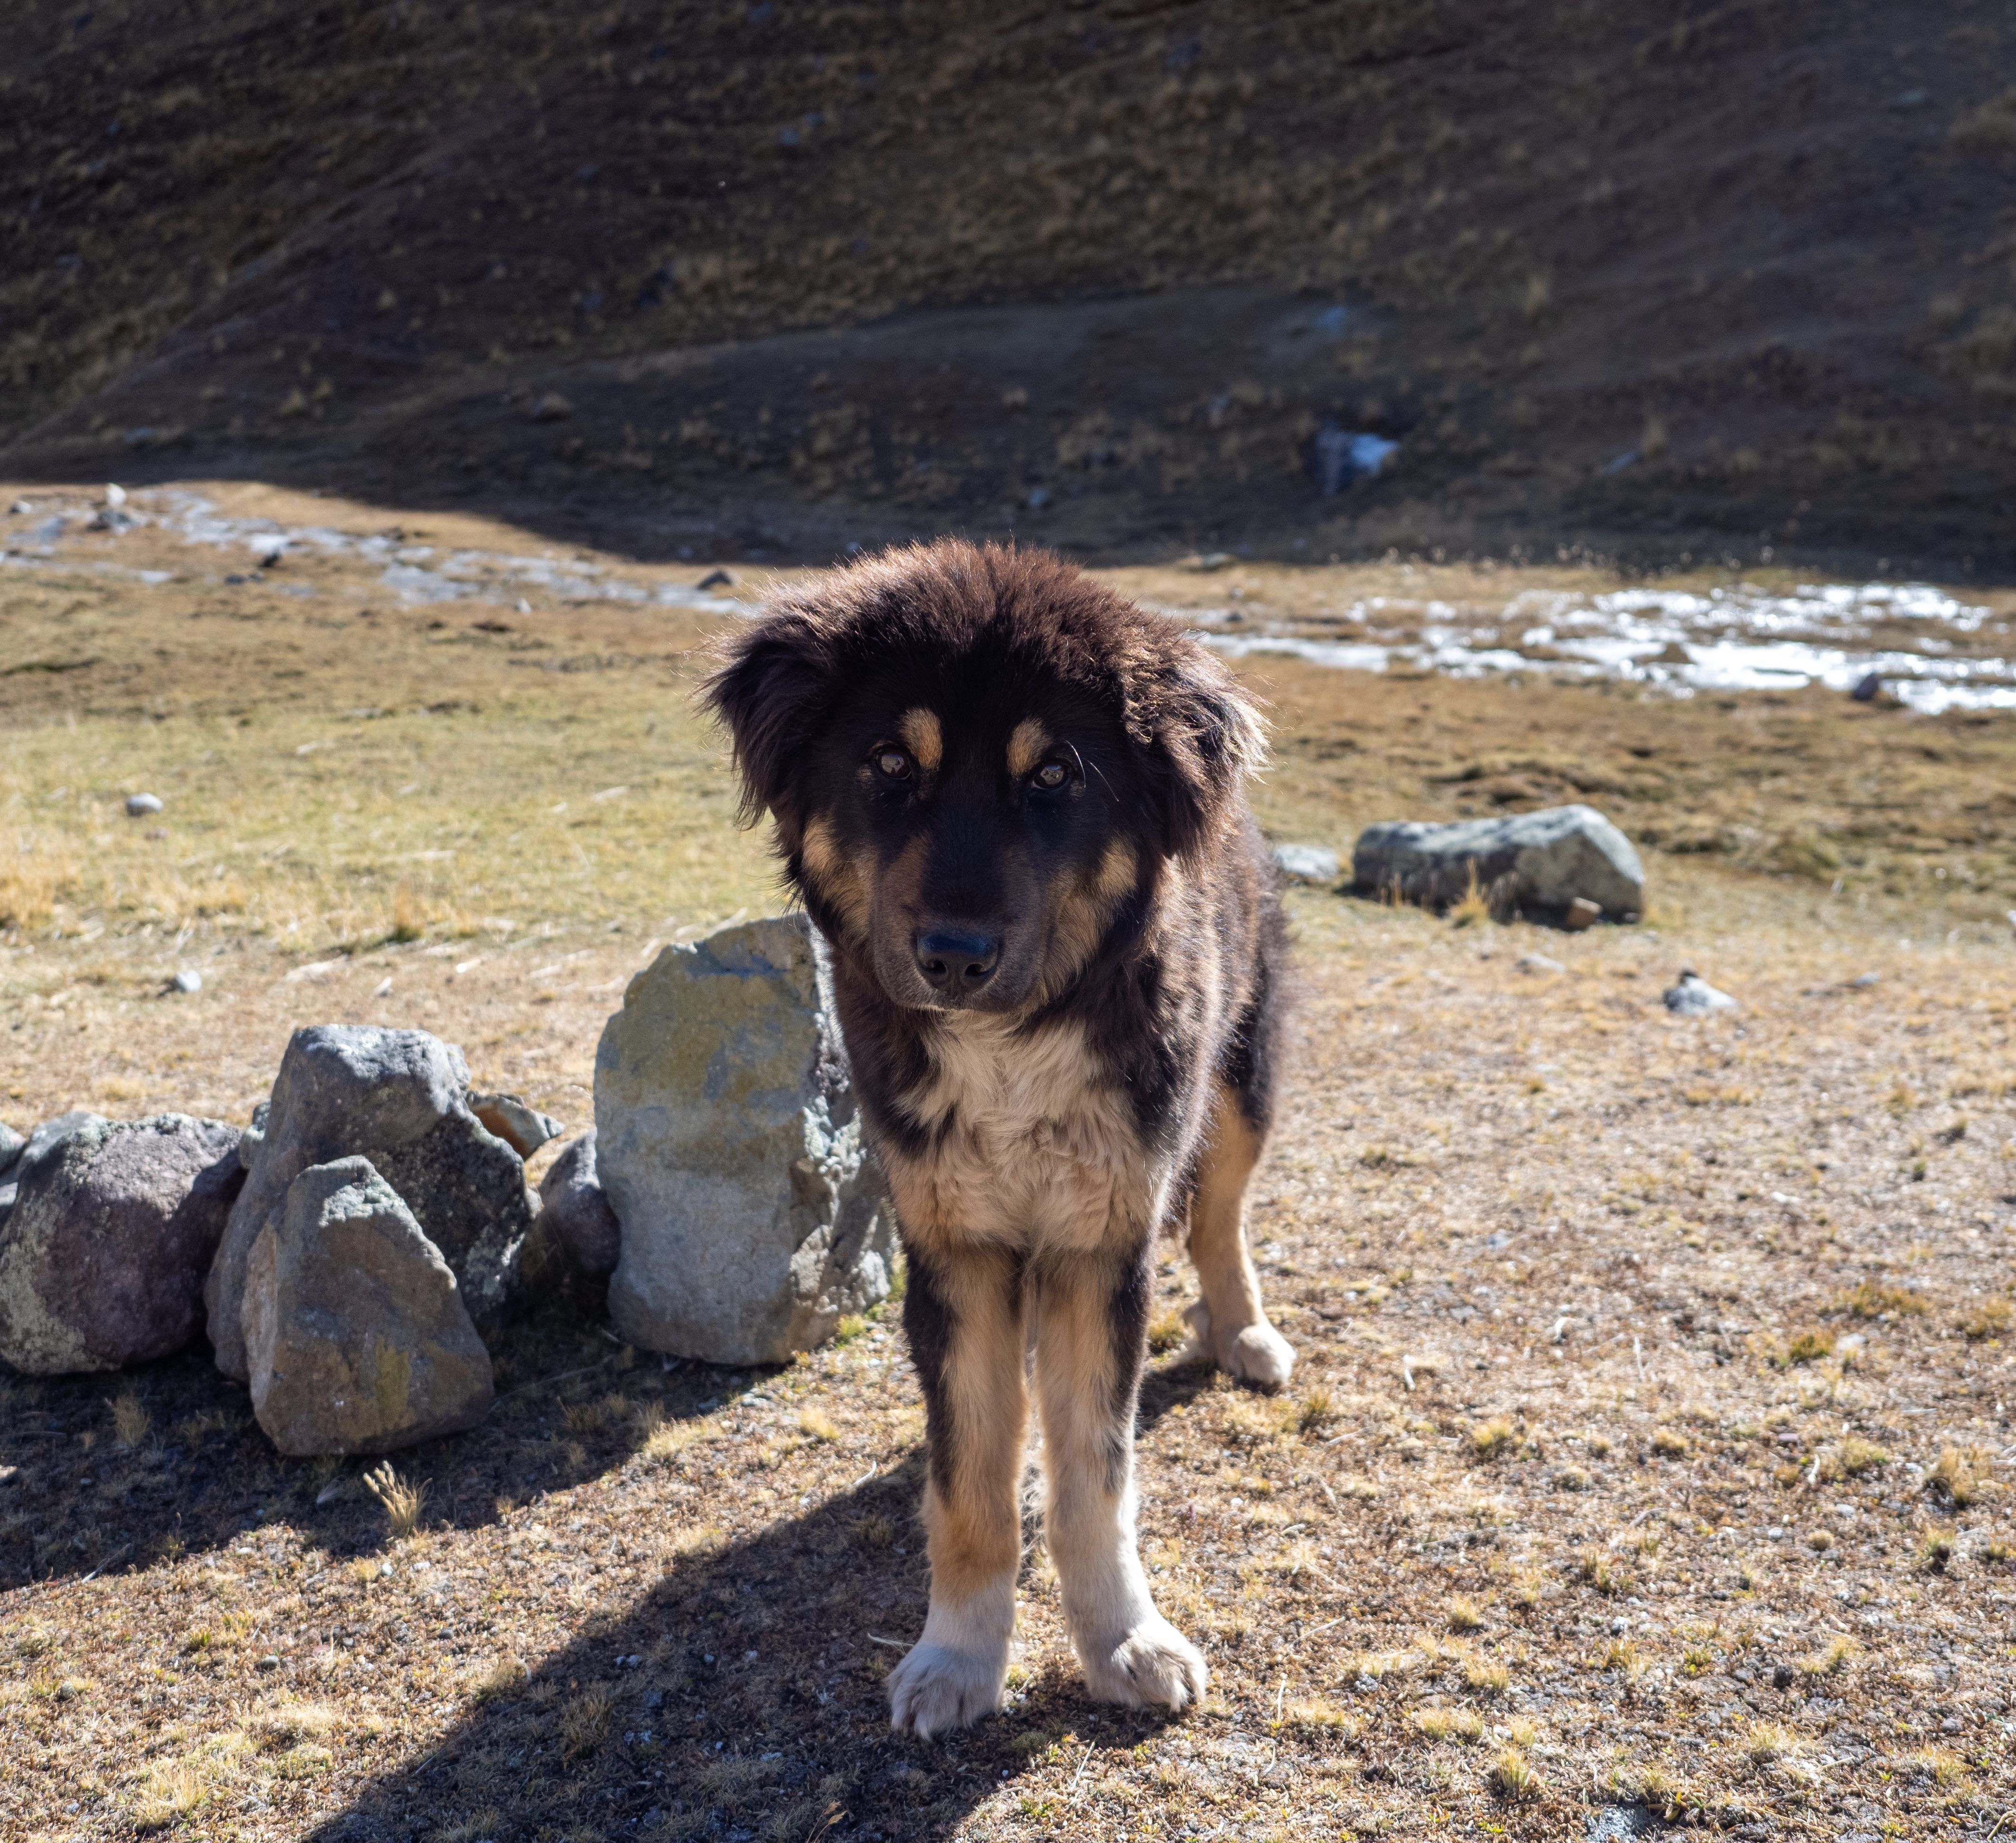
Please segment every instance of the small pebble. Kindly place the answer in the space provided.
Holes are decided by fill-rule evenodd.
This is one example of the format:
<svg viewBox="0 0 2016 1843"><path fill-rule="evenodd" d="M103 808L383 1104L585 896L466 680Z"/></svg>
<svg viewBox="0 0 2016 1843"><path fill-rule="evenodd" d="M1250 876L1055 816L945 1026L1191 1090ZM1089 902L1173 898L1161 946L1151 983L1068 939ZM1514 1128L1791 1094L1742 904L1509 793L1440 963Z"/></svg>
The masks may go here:
<svg viewBox="0 0 2016 1843"><path fill-rule="evenodd" d="M177 972L171 982L172 988L181 994L193 994L201 990L203 983L202 976L199 972L193 968L183 968Z"/></svg>
<svg viewBox="0 0 2016 1843"><path fill-rule="evenodd" d="M547 392L538 400L531 412L532 420L542 422L554 421L566 419L572 414L572 406L569 400L559 392Z"/></svg>
<svg viewBox="0 0 2016 1843"><path fill-rule="evenodd" d="M1722 1012L1732 1012L1739 1008L1736 999L1706 983L1692 968L1683 968L1676 985L1663 992L1662 1001L1669 1012L1682 1017L1703 1017Z"/></svg>
<svg viewBox="0 0 2016 1843"><path fill-rule="evenodd" d="M1569 903L1564 918L1564 925L1570 932L1580 932L1593 925L1600 917L1602 911L1600 905L1584 897L1575 897Z"/></svg>
<svg viewBox="0 0 2016 1843"><path fill-rule="evenodd" d="M1514 963L1515 969L1531 975L1548 975L1562 973L1565 969L1564 964L1550 956L1538 953L1528 953L1520 957Z"/></svg>
<svg viewBox="0 0 2016 1843"><path fill-rule="evenodd" d="M269 1654L262 1657L257 1661L257 1669L262 1673L279 1671L281 1661L276 1654Z"/></svg>
<svg viewBox="0 0 2016 1843"><path fill-rule="evenodd" d="M125 811L129 817L139 817L158 813L163 810L164 803L160 797L151 793L142 792L129 795L125 802Z"/></svg>
<svg viewBox="0 0 2016 1843"><path fill-rule="evenodd" d="M727 568L718 567L709 571L701 577L697 585L697 589L703 591L720 587L734 586L736 579Z"/></svg>
<svg viewBox="0 0 2016 1843"><path fill-rule="evenodd" d="M388 976L381 981L373 991L373 996L376 998L382 998L388 996L393 992L394 984L392 978Z"/></svg>

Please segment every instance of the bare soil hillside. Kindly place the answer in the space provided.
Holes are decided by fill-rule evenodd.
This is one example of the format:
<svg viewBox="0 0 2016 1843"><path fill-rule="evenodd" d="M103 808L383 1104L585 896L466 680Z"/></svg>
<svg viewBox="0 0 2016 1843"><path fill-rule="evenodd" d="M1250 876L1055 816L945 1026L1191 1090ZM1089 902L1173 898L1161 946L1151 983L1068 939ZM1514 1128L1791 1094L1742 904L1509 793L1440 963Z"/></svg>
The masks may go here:
<svg viewBox="0 0 2016 1843"><path fill-rule="evenodd" d="M2014 561L2016 17L1965 0L1704 6L1442 0L1221 4L543 5L31 0L9 10L0 72L0 467L45 478L236 474L503 510L658 557L749 551L808 557L918 529L1013 529L1111 557L1221 542L1291 551L1539 552L1582 543L1640 561L1835 553L1963 574ZM1311 473L1324 424L1399 441L1385 472L1324 497Z"/></svg>

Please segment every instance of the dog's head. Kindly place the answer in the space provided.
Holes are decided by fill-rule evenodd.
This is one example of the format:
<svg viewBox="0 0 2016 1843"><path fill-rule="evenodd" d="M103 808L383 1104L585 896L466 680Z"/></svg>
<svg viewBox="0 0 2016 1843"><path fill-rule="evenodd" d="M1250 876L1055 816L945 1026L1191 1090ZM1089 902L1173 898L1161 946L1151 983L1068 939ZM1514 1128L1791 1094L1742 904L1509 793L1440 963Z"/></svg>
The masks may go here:
<svg viewBox="0 0 2016 1843"><path fill-rule="evenodd" d="M1226 820L1242 776L1261 756L1261 724L1229 673L1195 640L1049 554L944 541L859 563L784 597L733 640L705 694L731 731L748 814L772 813L789 876L823 931L866 958L889 998L910 1008L1013 1012L1056 998L1101 949L1138 922L1166 865L1195 856Z"/></svg>

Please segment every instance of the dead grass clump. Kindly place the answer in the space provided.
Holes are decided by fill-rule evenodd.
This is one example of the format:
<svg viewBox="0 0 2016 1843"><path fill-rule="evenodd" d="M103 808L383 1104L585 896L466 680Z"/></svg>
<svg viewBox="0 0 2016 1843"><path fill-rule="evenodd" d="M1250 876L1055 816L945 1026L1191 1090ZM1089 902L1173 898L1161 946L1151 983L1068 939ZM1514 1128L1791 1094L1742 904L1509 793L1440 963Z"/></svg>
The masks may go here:
<svg viewBox="0 0 2016 1843"><path fill-rule="evenodd" d="M821 1442L830 1442L838 1439L841 1430L829 1413L815 1403L803 1408L797 1418L798 1428L808 1438Z"/></svg>
<svg viewBox="0 0 2016 1843"><path fill-rule="evenodd" d="M1935 1747L1920 1750L1911 1757L1914 1773L1928 1778L1942 1788L1950 1790L1964 1784L1969 1776L1969 1767L1964 1759L1947 1749Z"/></svg>
<svg viewBox="0 0 2016 1843"><path fill-rule="evenodd" d="M1691 1444L1685 1436L1673 1428L1661 1428L1654 1434L1651 1443L1651 1451L1656 1455L1664 1457L1685 1458L1691 1452Z"/></svg>
<svg viewBox="0 0 2016 1843"><path fill-rule="evenodd" d="M1479 883L1476 864L1473 860L1469 867L1467 879L1463 894L1449 908L1447 917L1453 926L1459 929L1485 923L1492 918L1492 904Z"/></svg>
<svg viewBox="0 0 2016 1843"><path fill-rule="evenodd" d="M1493 1759L1487 1776L1492 1791L1509 1802L1521 1802L1539 1797L1544 1788L1544 1780L1524 1752L1518 1747L1509 1746L1502 1749Z"/></svg>
<svg viewBox="0 0 2016 1843"><path fill-rule="evenodd" d="M115 1439L121 1447L131 1449L142 1444L152 1428L151 1414L136 1392L129 1388L123 1390L111 1404Z"/></svg>
<svg viewBox="0 0 2016 1843"><path fill-rule="evenodd" d="M1805 1750L1806 1742L1795 1731L1776 1722L1752 1722L1746 1731L1743 1747L1745 1756L1754 1765L1763 1765L1796 1756Z"/></svg>
<svg viewBox="0 0 2016 1843"><path fill-rule="evenodd" d="M573 1759L599 1749L609 1733L614 1708L614 1700L605 1690L593 1686L571 1699L562 1709L559 1726L563 1758Z"/></svg>
<svg viewBox="0 0 2016 1843"><path fill-rule="evenodd" d="M145 1834L169 1828L195 1812L203 1802L209 1790L204 1780L191 1768L185 1765L152 1771L131 1809L135 1829Z"/></svg>
<svg viewBox="0 0 2016 1843"><path fill-rule="evenodd" d="M1224 1413L1226 1428L1231 1434L1258 1444L1280 1438L1293 1431L1300 1412L1298 1405L1291 1400L1243 1393L1229 1403Z"/></svg>
<svg viewBox="0 0 2016 1843"><path fill-rule="evenodd" d="M1923 1315L1928 1307L1922 1297L1908 1289L1866 1280L1851 1290L1837 1297L1827 1308L1832 1312L1848 1315L1861 1320L1874 1320L1889 1315L1899 1317Z"/></svg>
<svg viewBox="0 0 2016 1843"><path fill-rule="evenodd" d="M1279 1726L1306 1735L1338 1734L1348 1737L1358 1733L1363 1725L1359 1719L1323 1699L1307 1699L1287 1704L1280 1719Z"/></svg>
<svg viewBox="0 0 2016 1843"><path fill-rule="evenodd" d="M887 1549L893 1543L895 1531L894 1523L886 1516L871 1513L856 1519L851 1526L850 1532L855 1542L862 1548L873 1551Z"/></svg>
<svg viewBox="0 0 2016 1843"><path fill-rule="evenodd" d="M1955 1540L1949 1532L1935 1531L1928 1535L1921 1545L1920 1556L1921 1565L1932 1572L1944 1572L1949 1565L1955 1551Z"/></svg>
<svg viewBox="0 0 2016 1843"><path fill-rule="evenodd" d="M1474 1693L1494 1696L1504 1694L1510 1686L1510 1673L1507 1667L1496 1661L1472 1654L1464 1661L1463 1679L1466 1686Z"/></svg>
<svg viewBox="0 0 2016 1843"><path fill-rule="evenodd" d="M1482 1739L1485 1727L1481 1718L1469 1710L1432 1707L1420 1711L1415 1717L1416 1725L1424 1737L1432 1741L1453 1740L1463 1744L1473 1744Z"/></svg>
<svg viewBox="0 0 2016 1843"><path fill-rule="evenodd" d="M1798 1334L1787 1342L1778 1360L1778 1367L1785 1368L1811 1364L1824 1359L1833 1353L1835 1340L1832 1332L1816 1328Z"/></svg>
<svg viewBox="0 0 2016 1843"><path fill-rule="evenodd" d="M1450 1631L1464 1633L1474 1632L1481 1628L1485 1622L1482 1612L1471 1600L1463 1596L1458 1596L1449 1602L1446 1613L1446 1622Z"/></svg>
<svg viewBox="0 0 2016 1843"><path fill-rule="evenodd" d="M1578 1559L1577 1570L1582 1583L1600 1593L1611 1596L1627 1591L1631 1583L1629 1575L1606 1550L1593 1546L1584 1550Z"/></svg>
<svg viewBox="0 0 2016 1843"><path fill-rule="evenodd" d="M1469 1439L1472 1448L1481 1458L1492 1459L1515 1447L1518 1438L1517 1428L1509 1419L1497 1416L1478 1424L1470 1430Z"/></svg>
<svg viewBox="0 0 2016 1843"><path fill-rule="evenodd" d="M1962 1328L1967 1338L1977 1341L2007 1335L2016 1322L2016 1310L2007 1300L1997 1298L1985 1300L1964 1321Z"/></svg>
<svg viewBox="0 0 2016 1843"><path fill-rule="evenodd" d="M416 1529L428 1490L427 1483L413 1484L402 1478L387 1460L363 1475L362 1482L386 1512L390 1535L396 1540L410 1537Z"/></svg>
<svg viewBox="0 0 2016 1843"><path fill-rule="evenodd" d="M500 1659L480 1674L472 1686L472 1693L477 1701L494 1701L519 1692L530 1682L530 1670L521 1660L514 1656Z"/></svg>
<svg viewBox="0 0 2016 1843"><path fill-rule="evenodd" d="M1150 1351L1160 1357L1182 1347L1188 1340L1188 1325L1180 1311L1170 1307L1154 1318L1148 1326L1147 1338Z"/></svg>
<svg viewBox="0 0 2016 1843"><path fill-rule="evenodd" d="M340 1719L337 1711L324 1704L286 1702L255 1712L247 1725L257 1746L265 1751L297 1747L305 1743L322 1744L334 1730Z"/></svg>
<svg viewBox="0 0 2016 1843"><path fill-rule="evenodd" d="M1972 1504L1982 1493L1985 1455L1978 1448L1949 1446L1942 1448L1926 1480L1925 1488L1937 1494L1957 1509Z"/></svg>
<svg viewBox="0 0 2016 1843"><path fill-rule="evenodd" d="M1860 1654L1856 1642L1844 1636L1835 1636L1819 1650L1799 1661L1795 1667L1800 1674L1809 1679L1816 1679L1834 1675Z"/></svg>
<svg viewBox="0 0 2016 1843"><path fill-rule="evenodd" d="M1892 1455L1885 1448L1858 1436L1850 1436L1841 1442L1836 1459L1841 1473L1849 1477L1859 1477L1889 1464Z"/></svg>
<svg viewBox="0 0 2016 1843"><path fill-rule="evenodd" d="M1553 1488L1558 1491L1577 1493L1586 1491L1591 1488L1593 1480L1589 1472L1582 1467L1570 1465L1560 1469L1553 1476Z"/></svg>
<svg viewBox="0 0 2016 1843"><path fill-rule="evenodd" d="M1337 1411L1333 1395L1327 1388L1318 1387L1303 1398L1298 1407L1296 1419L1297 1430L1305 1435L1314 1434L1329 1425L1337 1418Z"/></svg>

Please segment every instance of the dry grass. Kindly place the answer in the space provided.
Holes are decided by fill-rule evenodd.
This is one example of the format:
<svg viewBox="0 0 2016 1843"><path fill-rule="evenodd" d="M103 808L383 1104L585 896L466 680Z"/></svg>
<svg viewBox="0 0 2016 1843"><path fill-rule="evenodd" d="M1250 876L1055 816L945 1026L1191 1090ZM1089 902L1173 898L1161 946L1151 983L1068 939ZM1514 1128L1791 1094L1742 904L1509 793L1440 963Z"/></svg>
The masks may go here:
<svg viewBox="0 0 2016 1843"><path fill-rule="evenodd" d="M1886 896L1889 784L1847 885L1732 869L1748 851L1648 852L1653 921L1568 937L1294 893L1303 993L1293 1074L1251 1211L1262 1287L1301 1358L1294 1393L1263 1397L1175 1358L1190 1279L1174 1249L1157 1273L1139 1456L1143 1554L1159 1605L1206 1649L1212 1698L1177 1724L1089 1707L1067 1648L1056 1573L1039 1545L1024 1569L1010 1708L948 1747L885 1738L883 1679L923 1620L919 1400L891 1311L864 1315L803 1363L760 1373L657 1365L558 1304L503 1336L499 1405L477 1432L394 1462L400 1488L432 1479L422 1533L388 1546L389 1506L325 1467L277 1459L232 1390L189 1357L134 1380L150 1424L127 1445L105 1380L0 1381L0 1712L13 1742L0 1833L47 1831L115 1843L137 1826L283 1843L352 1811L392 1833L619 1834L684 1800L664 1827L808 1834L836 1806L898 1840L1204 1831L1568 1835L1611 1776L1739 1830L1797 1808L1815 1834L1845 1834L1865 1800L1912 1824L1991 1778L1897 1797L1911 1749L1995 1745L1985 1703L2016 1691L2002 1648L2007 1339L1957 1334L2010 1281L2012 1007L2007 938L1970 932L2000 860L1995 815L1946 906ZM304 561L319 597L225 618L221 590L178 587L165 665L118 622L117 597L79 575L74 622L137 676L77 681L75 732L0 676L0 823L64 839L76 861L42 924L0 935L0 993L20 1029L0 1114L28 1124L119 1077L160 1104L244 1117L293 1024L327 1017L423 1025L464 1044L478 1077L585 1124L599 1024L655 941L771 900L760 842L727 828L727 777L684 704L697 623L612 607L382 611L370 673L355 661L363 599ZM1665 795L1596 795L1651 828L1693 805L1753 824L1762 762L1787 813L1841 811L1863 777L1913 776L1913 824L1993 783L2000 731L1888 715L1880 730L1817 701L1671 708L1596 693L1340 678L1269 660L1245 669L1274 704L1283 754L1260 799L1274 834L1344 844L1358 820L1408 811L1452 817L1481 783L1426 777L1489 756L1662 769ZM1743 997L1741 1027L1669 1021L1657 994L1686 962ZM164 785L166 840L124 821L116 794ZM60 599L10 608L25 645L62 637ZM206 969L193 1002L157 995L183 957ZM1753 1762L1755 1722L1816 1738ZM1568 966L1545 981L1513 969L1534 948ZM1789 1365L1784 1352L1817 1327L1833 1346ZM239 905L201 915L183 905L211 885ZM1964 1083L1970 1130L1940 1138Z"/></svg>
<svg viewBox="0 0 2016 1843"><path fill-rule="evenodd" d="M429 1488L426 1482L415 1483L405 1479L387 1460L362 1476L363 1484L383 1509L391 1537L398 1541L412 1535L417 1529Z"/></svg>

